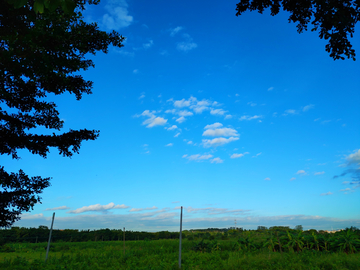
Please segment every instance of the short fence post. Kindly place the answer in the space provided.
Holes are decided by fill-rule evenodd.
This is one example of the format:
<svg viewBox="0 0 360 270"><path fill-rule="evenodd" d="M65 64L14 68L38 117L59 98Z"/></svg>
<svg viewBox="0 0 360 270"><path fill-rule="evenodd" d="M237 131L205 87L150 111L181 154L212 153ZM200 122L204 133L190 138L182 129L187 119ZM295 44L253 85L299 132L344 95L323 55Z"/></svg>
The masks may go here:
<svg viewBox="0 0 360 270"><path fill-rule="evenodd" d="M179 243L179 267L181 270L181 257L182 241L182 219L183 207L181 206L180 222L180 228Z"/></svg>
<svg viewBox="0 0 360 270"><path fill-rule="evenodd" d="M48 257L49 250L50 246L51 238L53 227L54 220L55 216L55 211L53 214L51 226L49 236L47 248L45 261L47 261Z"/></svg>

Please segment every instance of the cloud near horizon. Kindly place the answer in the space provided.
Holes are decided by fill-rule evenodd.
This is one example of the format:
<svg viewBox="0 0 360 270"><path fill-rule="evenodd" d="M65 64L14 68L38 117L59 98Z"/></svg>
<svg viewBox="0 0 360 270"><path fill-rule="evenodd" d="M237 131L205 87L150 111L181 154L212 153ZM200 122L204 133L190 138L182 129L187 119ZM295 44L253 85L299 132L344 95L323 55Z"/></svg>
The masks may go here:
<svg viewBox="0 0 360 270"><path fill-rule="evenodd" d="M84 206L80 208L66 212L68 213L77 214L87 212L105 212L112 209L126 209L130 207L123 204L121 205L116 205L112 202L106 205L97 204L88 206Z"/></svg>

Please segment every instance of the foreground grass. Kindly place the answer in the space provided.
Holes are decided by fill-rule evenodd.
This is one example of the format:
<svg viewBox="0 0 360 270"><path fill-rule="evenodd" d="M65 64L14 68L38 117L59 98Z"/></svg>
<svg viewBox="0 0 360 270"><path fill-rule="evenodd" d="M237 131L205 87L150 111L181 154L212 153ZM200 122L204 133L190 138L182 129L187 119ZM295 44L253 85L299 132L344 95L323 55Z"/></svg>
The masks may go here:
<svg viewBox="0 0 360 270"><path fill-rule="evenodd" d="M0 269L178 269L178 252L179 242L175 240L160 240L156 241L128 241L124 251L122 242L94 242L72 243L52 243L48 260L45 264L46 243L30 244L9 244L3 247L0 256ZM219 247L209 252L193 251L194 242L185 240L183 244L182 255L182 269L309 269L360 269L360 253L353 254L339 253L325 253L313 251L304 251L300 253L287 253L269 252L265 250L244 252L240 251L233 251L233 241L219 241Z"/></svg>

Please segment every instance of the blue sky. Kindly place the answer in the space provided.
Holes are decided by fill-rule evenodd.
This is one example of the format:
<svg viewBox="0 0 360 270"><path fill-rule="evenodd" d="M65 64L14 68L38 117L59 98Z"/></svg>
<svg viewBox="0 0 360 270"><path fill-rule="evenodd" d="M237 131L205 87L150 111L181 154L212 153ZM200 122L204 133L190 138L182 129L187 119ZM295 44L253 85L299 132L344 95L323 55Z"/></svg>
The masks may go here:
<svg viewBox="0 0 360 270"><path fill-rule="evenodd" d="M359 60L333 61L325 50L326 41L319 39L316 32L296 33L296 25L288 23L285 11L272 18L267 10L263 15L249 11L239 17L234 16L236 1L219 2L191 1L101 1L99 6L90 6L84 14L88 22L96 21L102 30L116 30L127 38L123 48L110 48L108 54L99 53L92 57L96 67L81 74L94 82L93 94L76 101L74 96L67 94L51 98L58 106L61 118L65 121L64 130L85 128L100 130L100 136L96 141L84 142L79 154L70 159L61 157L54 148L46 159L20 151L21 160L12 160L6 156L0 158L8 171L22 169L30 175L52 176L52 186L44 190L42 204L37 204L32 212L24 214L16 226L37 227L41 225L50 225L52 213L56 212L55 228L95 229L100 228L122 228L151 231L178 230L180 205L184 207L184 229L233 226L236 219L237 226L249 229L259 226L288 226L303 225L305 229L332 229L354 226L360 227L359 197L360 139L360 93ZM352 43L356 51L360 53L358 25Z"/></svg>

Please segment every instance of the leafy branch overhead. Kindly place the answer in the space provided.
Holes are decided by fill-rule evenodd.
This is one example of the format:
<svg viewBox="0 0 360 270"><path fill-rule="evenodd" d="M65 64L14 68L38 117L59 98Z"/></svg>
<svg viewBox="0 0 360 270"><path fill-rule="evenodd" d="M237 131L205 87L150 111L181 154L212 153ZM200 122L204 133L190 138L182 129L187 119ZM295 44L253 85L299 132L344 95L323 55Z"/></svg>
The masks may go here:
<svg viewBox="0 0 360 270"><path fill-rule="evenodd" d="M35 1L20 1L16 2L20 7L16 8L5 0L1 0L0 14L0 155L9 155L15 159L19 158L18 149L27 149L30 153L39 155L45 158L49 152L51 147L57 148L60 154L67 157L79 152L82 140L94 140L99 136L99 131L86 129L70 130L64 133L60 133L64 123L60 118L56 105L51 99L58 95L68 92L75 95L76 100L80 100L83 94L91 94L92 82L86 80L80 75L73 74L94 66L93 61L85 58L88 53L94 54L98 51L107 52L110 45L122 47L123 37L114 31L110 33L99 30L96 23L87 24L83 21L81 12L85 9L85 5L95 1L79 0L72 1L76 8L69 12L65 12L61 7L57 8L56 3L63 5L64 1L52 1L53 7L47 2L40 2L50 9L40 14ZM21 170L17 173L8 173L0 166L0 199L1 203L0 218L0 226L9 226L18 219L21 212L30 210L41 198L35 194L41 193L44 188L50 185L49 178L29 177ZM37 127L44 127L50 131L44 134L40 134Z"/></svg>
<svg viewBox="0 0 360 270"><path fill-rule="evenodd" d="M72 0L35 0L33 3L33 9L35 13L42 13L45 11L49 11L54 12L57 8L61 8L65 13L69 14L73 13L76 6L76 2ZM8 0L6 1L14 7L14 8L18 8L23 7L27 4L28 0ZM99 2L98 0L97 3Z"/></svg>
<svg viewBox="0 0 360 270"><path fill-rule="evenodd" d="M345 57L355 60L355 52L348 38L354 36L355 26L360 18L360 1L354 0L335 1L315 0L242 0L236 5L237 17L248 10L252 11L256 10L261 14L266 8L270 8L272 16L277 15L281 8L285 11L290 11L289 22L297 23L297 31L300 33L307 30L310 23L312 26L311 31L319 31L319 37L329 41L326 46L326 50L334 60L339 59L345 60Z"/></svg>

